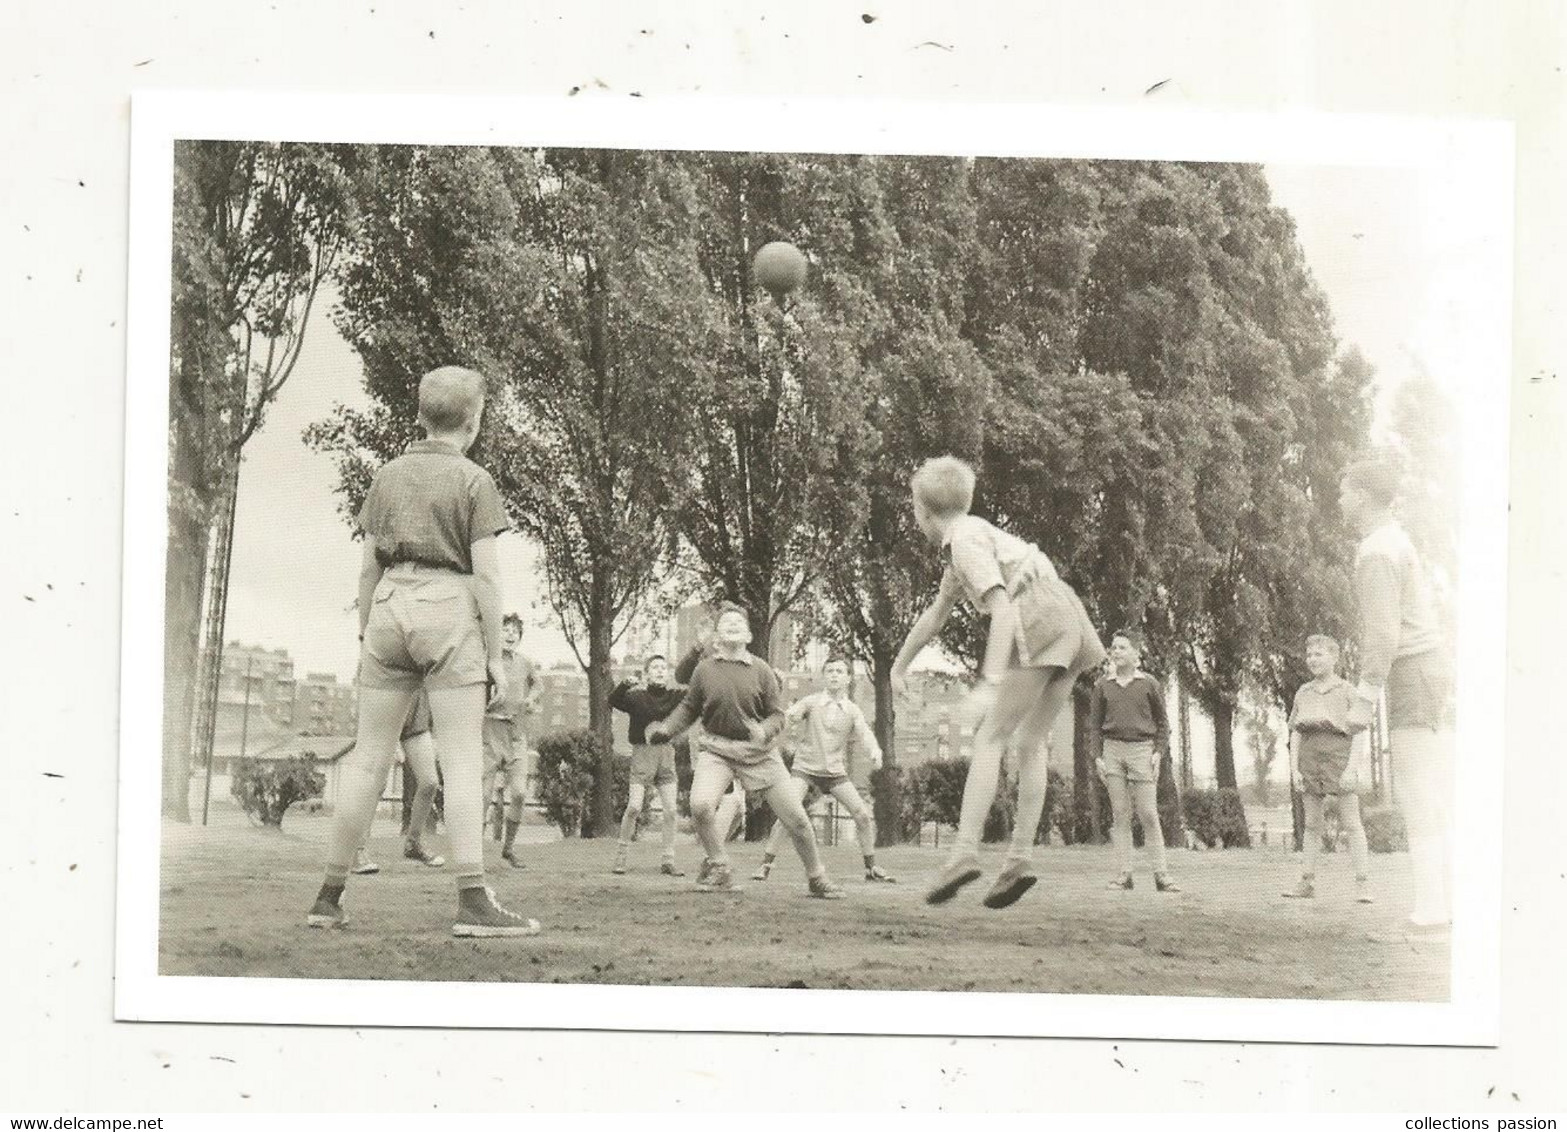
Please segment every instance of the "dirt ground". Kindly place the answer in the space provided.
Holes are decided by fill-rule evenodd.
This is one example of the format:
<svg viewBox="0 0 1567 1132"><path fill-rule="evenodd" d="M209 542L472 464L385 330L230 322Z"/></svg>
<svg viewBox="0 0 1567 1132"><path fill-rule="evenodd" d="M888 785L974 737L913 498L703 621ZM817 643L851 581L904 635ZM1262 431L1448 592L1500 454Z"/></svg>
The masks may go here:
<svg viewBox="0 0 1567 1132"><path fill-rule="evenodd" d="M613 840L562 841L542 827L527 827L524 871L503 866L491 842L491 883L505 904L542 920L544 933L525 940L458 941L449 932L454 901L450 875L402 860L390 817L379 817L371 847L384 872L351 879L345 903L353 922L343 932L310 931L303 920L318 883L329 818L290 813L284 833L255 829L226 807L208 828L166 825L162 858L160 972L167 975L395 979L1174 995L1388 1001L1445 1001L1449 992L1447 937L1409 936L1400 924L1409 906L1407 857L1373 857L1372 906L1354 904L1348 859L1325 855L1315 901L1290 901L1278 896L1296 875L1296 859L1281 849L1219 852L1171 851L1182 894L1158 895L1141 860L1133 893L1106 890L1113 863L1108 848L1041 847L1036 858L1042 881L1022 902L1000 913L982 908L983 880L942 909L925 906L922 889L942 858L935 848L899 847L877 855L902 884L867 885L851 838L824 852L849 896L834 903L807 898L801 865L787 850L768 882L745 881L737 894L709 894L658 873L657 839L636 842L629 875L612 876ZM731 845L738 876L748 876L760 855L759 845ZM680 865L694 875L699 853L692 838L680 838ZM987 876L1001 858L987 853Z"/></svg>

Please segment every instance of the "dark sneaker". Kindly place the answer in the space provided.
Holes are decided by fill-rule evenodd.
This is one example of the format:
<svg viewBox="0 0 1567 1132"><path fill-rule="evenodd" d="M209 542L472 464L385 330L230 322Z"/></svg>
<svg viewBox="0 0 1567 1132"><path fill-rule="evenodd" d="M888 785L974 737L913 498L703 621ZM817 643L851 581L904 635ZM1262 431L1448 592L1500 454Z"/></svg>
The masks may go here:
<svg viewBox="0 0 1567 1132"><path fill-rule="evenodd" d="M719 864L715 863L710 868L705 878L699 879L697 883L700 890L717 892L724 891L738 891L732 867L728 864Z"/></svg>
<svg viewBox="0 0 1567 1132"><path fill-rule="evenodd" d="M405 844L403 856L407 859L416 860L431 868L440 868L444 866L446 860L441 856L429 851L417 842L410 841Z"/></svg>
<svg viewBox="0 0 1567 1132"><path fill-rule="evenodd" d="M845 898L845 890L828 876L824 875L816 878L808 878L808 894L814 898L833 900Z"/></svg>
<svg viewBox="0 0 1567 1132"><path fill-rule="evenodd" d="M379 873L381 867L369 858L366 850L362 848L357 851L351 871L354 875L373 875Z"/></svg>
<svg viewBox="0 0 1567 1132"><path fill-rule="evenodd" d="M1159 873L1155 873L1154 879L1155 883L1156 891L1162 893L1180 893L1182 890L1171 877L1166 874Z"/></svg>
<svg viewBox="0 0 1567 1132"><path fill-rule="evenodd" d="M312 928L341 929L348 923L348 917L339 903L335 903L322 897L318 897L307 915L307 925Z"/></svg>
<svg viewBox="0 0 1567 1132"><path fill-rule="evenodd" d="M879 866L872 866L865 871L864 879L868 882L896 883L896 878Z"/></svg>
<svg viewBox="0 0 1567 1132"><path fill-rule="evenodd" d="M538 935L540 929L540 922L519 915L501 906L496 900L492 889L486 888L466 889L459 895L458 916L452 928L453 936L469 938L506 938Z"/></svg>
<svg viewBox="0 0 1567 1132"><path fill-rule="evenodd" d="M1129 873L1124 873L1108 883L1107 887L1113 890L1132 890L1134 887L1133 875Z"/></svg>
<svg viewBox="0 0 1567 1132"><path fill-rule="evenodd" d="M514 850L503 851L501 856L503 861L510 865L513 869L523 869L525 866L516 854Z"/></svg>
<svg viewBox="0 0 1567 1132"><path fill-rule="evenodd" d="M684 871L679 869L672 860L665 860L661 863L660 872L662 875L674 877L683 877L686 875Z"/></svg>
<svg viewBox="0 0 1567 1132"><path fill-rule="evenodd" d="M926 895L925 899L927 904L936 905L942 904L950 900L966 885L979 878L981 872L974 858L968 857L946 866Z"/></svg>
<svg viewBox="0 0 1567 1132"><path fill-rule="evenodd" d="M1022 860L1008 860L982 902L986 908L1001 909L1011 906L1038 882L1030 862Z"/></svg>
<svg viewBox="0 0 1567 1132"><path fill-rule="evenodd" d="M1293 889L1285 891L1282 895L1287 898L1294 899L1311 899L1315 897L1314 881L1312 877L1302 876Z"/></svg>

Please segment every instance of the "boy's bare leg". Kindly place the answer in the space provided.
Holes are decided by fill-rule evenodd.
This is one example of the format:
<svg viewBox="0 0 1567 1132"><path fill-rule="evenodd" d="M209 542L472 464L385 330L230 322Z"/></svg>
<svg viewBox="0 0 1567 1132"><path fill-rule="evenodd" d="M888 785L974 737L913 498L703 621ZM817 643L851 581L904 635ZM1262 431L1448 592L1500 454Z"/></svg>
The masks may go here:
<svg viewBox="0 0 1567 1132"><path fill-rule="evenodd" d="M1436 926L1450 921L1447 847L1451 766L1447 742L1451 738L1426 727L1402 727L1390 729L1389 737L1394 765L1394 788L1405 819L1414 884L1414 908L1409 918L1416 926Z"/></svg>
<svg viewBox="0 0 1567 1132"><path fill-rule="evenodd" d="M340 800L334 818L326 863L327 881L342 881L353 862L355 853L366 837L395 754L402 723L416 695L415 691L366 688L359 691L359 715L355 746L346 759L340 791Z"/></svg>
<svg viewBox="0 0 1567 1132"><path fill-rule="evenodd" d="M1031 859L1048 789L1049 761L1048 739L1053 728L1070 695L1073 679L1064 669L1052 669L1053 674L1038 700L1025 717L1016 734L1016 746L1020 760L1017 808L1009 859L1027 861Z"/></svg>
<svg viewBox="0 0 1567 1132"><path fill-rule="evenodd" d="M792 780L770 788L763 795L764 799L773 810L778 823L783 825L804 865L809 879L816 879L825 875L826 869L821 859L813 827L801 802L801 795L794 790L799 780Z"/></svg>
<svg viewBox="0 0 1567 1132"><path fill-rule="evenodd" d="M852 782L844 782L833 788L832 796L850 815L855 825L856 839L861 851L867 880L890 882L896 879L876 865L875 856L876 847L874 814Z"/></svg>
<svg viewBox="0 0 1567 1132"><path fill-rule="evenodd" d="M1339 795L1340 820L1347 832L1352 865L1358 883L1366 878L1368 870L1368 845L1362 817L1359 795L1350 790Z"/></svg>
<svg viewBox="0 0 1567 1132"><path fill-rule="evenodd" d="M435 733L441 736L441 757L445 767L445 815L458 889L483 887L483 778L482 720L486 693L484 684L474 684L461 687L430 689L429 696Z"/></svg>
<svg viewBox="0 0 1567 1132"><path fill-rule="evenodd" d="M443 859L423 851L423 839L429 825L439 781L435 746L429 733L423 733L404 741L403 746L407 766L413 771L416 787L405 837L405 856L416 857L428 864L444 863Z"/></svg>
<svg viewBox="0 0 1567 1132"><path fill-rule="evenodd" d="M726 842L733 836L737 822L743 821L745 811L744 802L745 795L743 790L736 789L731 792L725 793L719 801L715 818L720 838Z"/></svg>
<svg viewBox="0 0 1567 1132"><path fill-rule="evenodd" d="M661 858L664 863L673 863L675 856L675 845L677 829L677 818L678 796L677 783L672 780L656 785L660 800L662 812L662 847Z"/></svg>
<svg viewBox="0 0 1567 1132"><path fill-rule="evenodd" d="M635 782L629 786L627 805L622 814L613 872L620 873L627 871L627 862L630 844L636 831L637 824L642 811L645 789L643 783Z"/></svg>
<svg viewBox="0 0 1567 1132"><path fill-rule="evenodd" d="M994 706L976 730L971 761L965 785L958 832L948 864L977 857L979 841L998 788L1000 767L1006 746L1030 709L1039 702L1058 668L1023 668L1010 670L1000 684Z"/></svg>
<svg viewBox="0 0 1567 1132"><path fill-rule="evenodd" d="M719 828L720 800L733 781L733 772L723 760L700 751L694 759L693 779L690 801L693 824L708 860L714 864L727 867L729 863Z"/></svg>
<svg viewBox="0 0 1567 1132"><path fill-rule="evenodd" d="M753 875L753 879L766 879L775 860L784 838L788 835L786 826L776 818L775 808L775 821L765 843L763 863ZM810 789L809 783L791 776L789 787L803 807L805 798Z"/></svg>

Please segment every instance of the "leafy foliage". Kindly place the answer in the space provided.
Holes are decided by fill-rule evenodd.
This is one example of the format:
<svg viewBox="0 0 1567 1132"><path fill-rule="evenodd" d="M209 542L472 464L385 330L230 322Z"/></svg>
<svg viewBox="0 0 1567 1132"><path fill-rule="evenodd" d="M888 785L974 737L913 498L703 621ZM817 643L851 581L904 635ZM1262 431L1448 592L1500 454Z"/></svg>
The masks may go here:
<svg viewBox="0 0 1567 1132"><path fill-rule="evenodd" d="M325 776L317 767L316 755L310 753L285 760L260 760L250 757L239 759L232 774L231 792L247 816L265 826L280 828L286 810L295 803L321 797L325 786Z"/></svg>

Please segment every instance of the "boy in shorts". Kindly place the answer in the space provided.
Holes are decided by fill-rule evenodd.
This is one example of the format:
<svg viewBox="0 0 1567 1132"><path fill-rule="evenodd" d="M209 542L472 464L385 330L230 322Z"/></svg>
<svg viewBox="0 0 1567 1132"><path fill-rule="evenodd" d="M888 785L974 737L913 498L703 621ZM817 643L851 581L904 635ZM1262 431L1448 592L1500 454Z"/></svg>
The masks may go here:
<svg viewBox="0 0 1567 1132"><path fill-rule="evenodd" d="M310 927L341 928L347 921L341 899L356 849L363 844L404 723L422 688L427 693L446 768L445 809L457 888L457 908L452 933L466 938L535 935L540 925L500 906L484 883L482 849L482 725L487 701L502 701L507 691L501 644L499 569L496 536L510 526L492 477L464 455L477 438L484 402L483 378L472 370L444 366L425 375L419 385L419 418L427 436L377 471L357 520L365 539L359 586L361 645L357 742L345 765L321 889L306 918Z"/></svg>
<svg viewBox="0 0 1567 1132"><path fill-rule="evenodd" d="M882 753L875 736L858 705L848 696L851 677L847 658L830 658L823 667L824 689L802 698L786 712L786 724L804 723L808 729L807 743L796 756L791 769L792 787L808 812L818 798L832 796L852 817L864 861L866 882L892 883L896 879L875 863L875 835L872 812L848 776L849 747L854 744L867 753L874 767L881 767ZM765 846L763 861L752 879L767 880L785 829L776 823Z"/></svg>
<svg viewBox="0 0 1567 1132"><path fill-rule="evenodd" d="M1450 923L1448 840L1453 784L1451 703L1454 679L1447 641L1438 622L1431 584L1412 541L1394 514L1403 474L1395 455L1373 451L1348 467L1340 483L1340 509L1347 523L1362 535L1355 560L1354 583L1360 623L1359 680L1355 718L1368 726L1378 699L1385 695L1394 793L1406 825L1414 886L1411 928L1443 931Z"/></svg>
<svg viewBox="0 0 1567 1132"><path fill-rule="evenodd" d="M675 738L700 718L703 729L693 751L692 818L710 865L697 884L710 892L735 890L733 871L718 830L717 815L720 797L737 778L747 791L759 791L787 829L806 868L810 896L826 899L842 898L844 890L828 877L811 823L791 785L790 775L774 745L784 723L778 676L764 661L748 651L751 635L747 610L728 602L719 609L712 652L696 666L684 698L670 717L646 728L647 741L658 744Z"/></svg>
<svg viewBox="0 0 1567 1132"><path fill-rule="evenodd" d="M505 669L506 693L488 706L483 723L484 777L485 789L496 794L495 828L499 831L504 817L503 860L516 869L524 866L515 853L514 843L522 818L526 787L528 747L527 722L537 709L538 690L535 666L518 651L523 632L521 616L509 612L503 619L502 663Z"/></svg>
<svg viewBox="0 0 1567 1132"><path fill-rule="evenodd" d="M925 462L910 479L916 525L941 552L945 567L938 595L912 628L893 667L894 687L903 690L908 669L921 650L937 636L959 600L966 599L989 620L989 632L978 681L960 709L959 722L974 733L973 755L965 785L958 834L947 863L925 897L928 904L943 904L981 875L977 846L998 788L1001 762L1008 745L1014 743L1021 763L1013 841L1005 864L983 902L989 908L1007 908L1037 882L1030 862L1048 784L1047 739L1077 677L1101 664L1106 653L1077 595L1058 575L1048 557L1036 547L969 513L976 483L971 466L948 455Z"/></svg>
<svg viewBox="0 0 1567 1132"><path fill-rule="evenodd" d="M1367 887L1368 844L1360 813L1359 798L1353 787L1350 766L1354 734L1366 728L1354 718L1357 692L1337 671L1340 652L1338 641L1325 635L1311 635L1306 642L1306 662L1313 679L1298 688L1289 717L1291 770L1304 798L1303 873L1296 887L1282 895L1290 898L1309 899L1315 896L1315 872L1321 845L1326 796L1337 795L1341 822L1348 832L1358 902L1371 903Z"/></svg>
<svg viewBox="0 0 1567 1132"><path fill-rule="evenodd" d="M672 713L684 697L686 689L669 683L669 664L664 656L652 656L645 663L642 683L622 682L612 690L609 701L612 708L626 713L629 718L629 738L633 751L628 803L623 813L613 872L621 875L628 871L628 853L647 791L657 790L661 802L663 832L661 874L675 877L684 876L674 863L674 849L677 820L677 784L674 749L670 743L649 743L646 734L647 725L664 719Z"/></svg>
<svg viewBox="0 0 1567 1132"><path fill-rule="evenodd" d="M1097 770L1106 785L1112 804L1113 836L1118 865L1118 876L1108 884L1111 889L1132 890L1133 818L1134 811L1144 831L1144 844L1153 861L1155 889L1160 892L1180 892L1170 875L1157 805L1157 786L1160 765L1169 748L1168 714L1159 682L1141 669L1142 639L1134 630L1123 630L1113 635L1110 652L1112 671L1096 683L1090 705L1090 746Z"/></svg>

